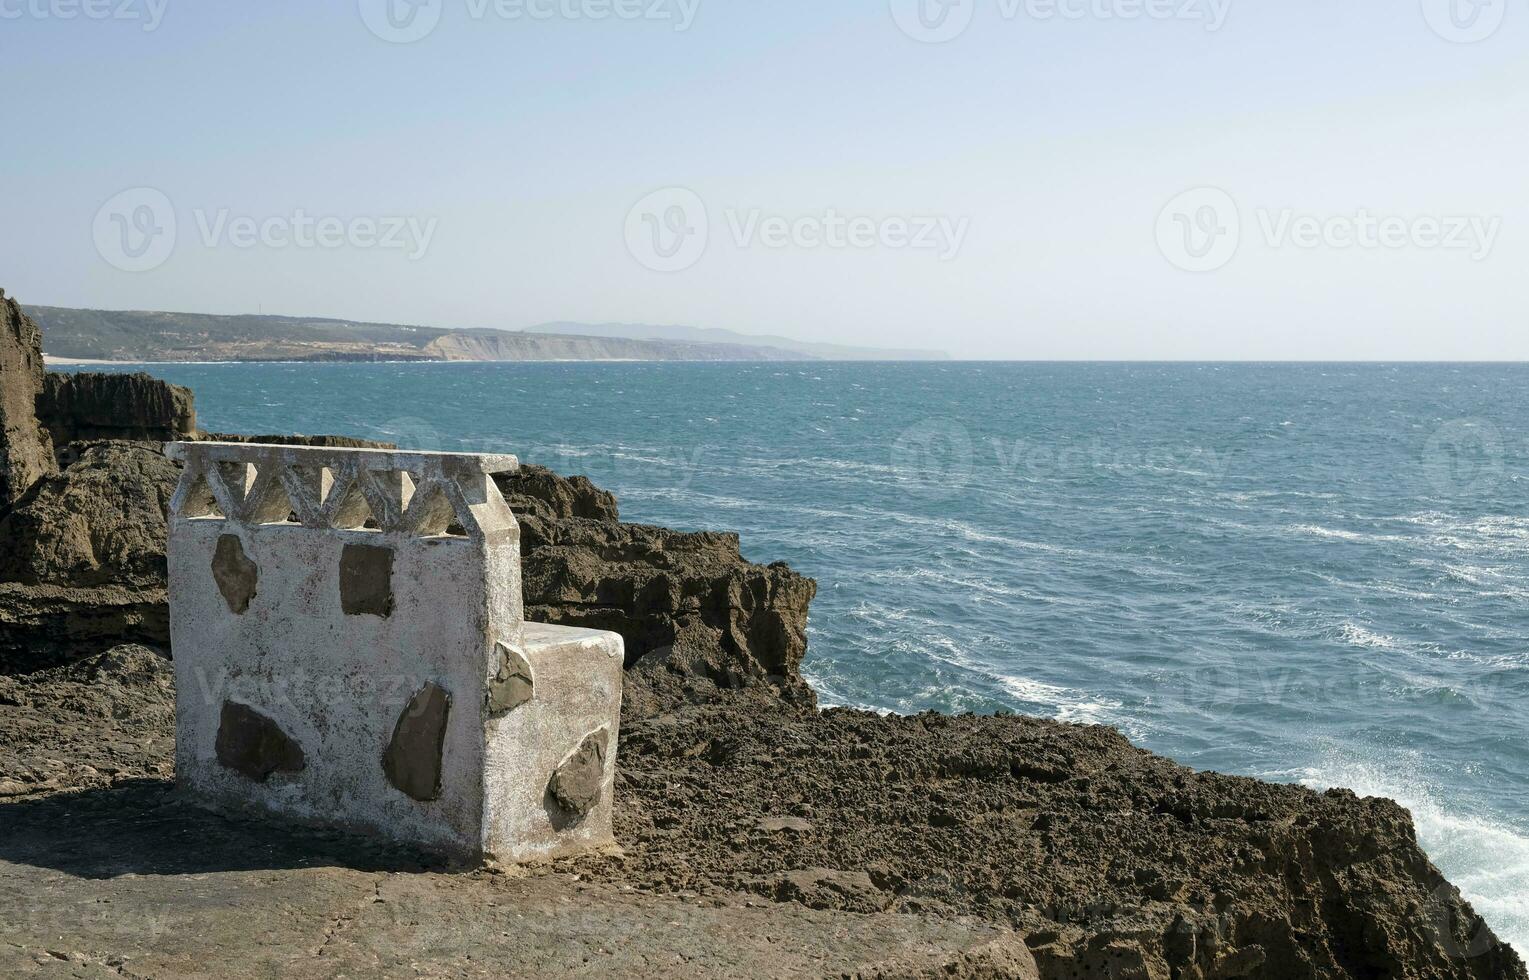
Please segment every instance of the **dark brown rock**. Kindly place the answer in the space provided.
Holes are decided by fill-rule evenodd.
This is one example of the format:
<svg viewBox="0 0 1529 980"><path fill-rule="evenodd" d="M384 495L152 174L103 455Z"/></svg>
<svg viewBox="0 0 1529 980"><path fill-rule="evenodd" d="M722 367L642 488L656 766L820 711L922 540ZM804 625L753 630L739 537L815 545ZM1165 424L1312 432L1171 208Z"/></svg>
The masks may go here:
<svg viewBox="0 0 1529 980"><path fill-rule="evenodd" d="M799 672L805 651L808 608L817 584L781 563L763 567L741 558L737 534L713 532L688 533L618 521L615 498L581 478L566 479L538 466L524 465L520 473L495 477L521 524L526 614L529 620L615 631L624 637L629 674L625 710L640 716L686 700L712 696L719 690L763 685L805 705L816 701Z"/></svg>
<svg viewBox="0 0 1529 980"><path fill-rule="evenodd" d="M101 443L86 445L80 459L64 471L41 480L0 521L0 670L41 667L95 654L125 641L168 645L165 548L167 507L179 475L179 467L156 449L141 444Z"/></svg>
<svg viewBox="0 0 1529 980"><path fill-rule="evenodd" d="M40 330L15 302L0 291L0 512L18 499L38 480L57 470L51 441L36 417L36 402L42 387L45 370L42 355Z"/></svg>
<svg viewBox="0 0 1529 980"><path fill-rule="evenodd" d="M496 648L498 664L495 676L490 679L488 690L488 707L491 714L500 714L510 711L532 699L534 695L534 678L530 665L520 651L504 643L499 643Z"/></svg>
<svg viewBox="0 0 1529 980"><path fill-rule="evenodd" d="M591 811L599 800L604 779L610 731L603 728L586 736L576 750L554 772L548 786L548 792L562 810L575 817L582 817Z"/></svg>
<svg viewBox="0 0 1529 980"><path fill-rule="evenodd" d="M211 568L215 581L231 612L238 614L244 614L258 591L259 569L255 562L246 556L240 537L234 534L223 534L218 539Z"/></svg>
<svg viewBox="0 0 1529 980"><path fill-rule="evenodd" d="M343 549L340 567L340 585L342 609L346 615L374 615L384 618L391 616L394 604L392 577L394 553L391 547L354 544L346 544Z"/></svg>
<svg viewBox="0 0 1529 980"><path fill-rule="evenodd" d="M398 790L418 801L431 801L439 798L445 733L451 700L448 692L433 683L428 683L415 694L398 719L392 737L383 757L383 768L390 783Z"/></svg>
<svg viewBox="0 0 1529 980"><path fill-rule="evenodd" d="M222 765L258 782L264 782L275 772L292 773L303 771L305 765L304 754L300 746L271 719L246 705L225 700L220 713L220 724L215 745L216 756Z"/></svg>
<svg viewBox="0 0 1529 980"><path fill-rule="evenodd" d="M196 419L193 391L143 374L50 373L45 376L37 404L37 416L50 433L54 446L61 450L76 441L107 439L164 442L195 437Z"/></svg>
<svg viewBox="0 0 1529 980"><path fill-rule="evenodd" d="M817 713L750 691L622 725L615 830L625 859L579 861L584 875L664 891L701 892L740 885L767 897L839 910L891 910L980 917L1027 935L1044 978L1127 977L1519 978L1529 976L1515 952L1498 940L1419 849L1410 816L1397 803L1192 770L1133 746L1115 730L1016 717L889 716L839 709ZM760 818L788 814L811 820L811 833L772 833ZM1034 772L1070 772L1068 780L1034 780Z"/></svg>

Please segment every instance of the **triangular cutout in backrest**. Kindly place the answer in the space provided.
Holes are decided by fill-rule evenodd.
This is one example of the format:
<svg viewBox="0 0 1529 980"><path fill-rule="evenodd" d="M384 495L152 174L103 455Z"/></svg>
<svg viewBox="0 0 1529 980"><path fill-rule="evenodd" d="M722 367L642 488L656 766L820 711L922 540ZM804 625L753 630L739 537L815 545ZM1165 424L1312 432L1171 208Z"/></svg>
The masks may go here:
<svg viewBox="0 0 1529 980"><path fill-rule="evenodd" d="M415 492L406 513L405 523L412 533L422 536L439 536L454 533L460 535L465 533L458 524L453 506L441 484L432 481L426 483Z"/></svg>
<svg viewBox="0 0 1529 980"><path fill-rule="evenodd" d="M216 464L221 480L235 506L241 505L256 481L255 467L247 462L235 461L221 461Z"/></svg>
<svg viewBox="0 0 1529 980"><path fill-rule="evenodd" d="M198 473L188 487L184 501L180 508L180 515L185 518L201 518L226 519L212 492L205 475Z"/></svg>
<svg viewBox="0 0 1529 980"><path fill-rule="evenodd" d="M326 504L329 514L329 523L333 528L349 530L378 530L381 525L361 490L358 481L352 479L344 482L344 486L334 493Z"/></svg>
<svg viewBox="0 0 1529 980"><path fill-rule="evenodd" d="M270 524L292 522L296 517L289 495L279 478L273 473L258 472L253 487L245 501L244 514L247 521L252 524Z"/></svg>

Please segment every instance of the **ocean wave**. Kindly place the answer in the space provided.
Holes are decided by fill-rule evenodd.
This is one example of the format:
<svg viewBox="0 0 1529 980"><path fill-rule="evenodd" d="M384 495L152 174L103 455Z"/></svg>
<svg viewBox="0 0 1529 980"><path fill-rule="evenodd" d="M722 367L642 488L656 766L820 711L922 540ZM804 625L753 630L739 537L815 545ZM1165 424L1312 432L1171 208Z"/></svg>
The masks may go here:
<svg viewBox="0 0 1529 980"><path fill-rule="evenodd" d="M1346 787L1362 796L1392 798L1412 812L1421 846L1500 937L1520 950L1529 950L1529 833L1504 821L1461 811L1440 801L1451 797L1416 777L1381 768L1368 761L1346 758L1338 751L1330 763L1299 771L1297 782L1315 789Z"/></svg>
<svg viewBox="0 0 1529 980"><path fill-rule="evenodd" d="M1350 645L1373 649L1394 650L1399 648L1400 642L1396 637L1374 632L1354 623L1344 621L1339 630L1341 639Z"/></svg>

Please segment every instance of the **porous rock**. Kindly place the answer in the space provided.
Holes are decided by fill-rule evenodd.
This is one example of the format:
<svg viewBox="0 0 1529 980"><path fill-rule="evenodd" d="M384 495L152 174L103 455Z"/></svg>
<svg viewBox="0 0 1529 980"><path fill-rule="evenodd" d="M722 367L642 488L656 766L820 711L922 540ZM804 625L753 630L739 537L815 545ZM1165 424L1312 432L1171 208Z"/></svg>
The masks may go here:
<svg viewBox="0 0 1529 980"><path fill-rule="evenodd" d="M50 433L54 446L61 449L74 442L105 439L162 442L194 437L197 426L192 390L157 379L145 373L124 374L55 372L46 374L37 401L37 416Z"/></svg>
<svg viewBox="0 0 1529 980"><path fill-rule="evenodd" d="M42 387L45 370L41 347L41 333L38 326L0 289L0 512L21 497L34 482L57 470L51 441L36 417L36 402Z"/></svg>

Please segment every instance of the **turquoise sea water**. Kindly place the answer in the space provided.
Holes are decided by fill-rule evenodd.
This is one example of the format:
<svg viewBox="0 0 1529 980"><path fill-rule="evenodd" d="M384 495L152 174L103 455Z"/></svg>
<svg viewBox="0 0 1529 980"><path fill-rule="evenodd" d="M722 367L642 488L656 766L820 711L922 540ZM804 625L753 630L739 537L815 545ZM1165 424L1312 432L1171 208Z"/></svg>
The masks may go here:
<svg viewBox="0 0 1529 980"><path fill-rule="evenodd" d="M1413 810L1427 851L1503 936L1529 951L1529 365L1417 365L823 364L154 365L152 373L195 388L204 428L248 432L334 432L388 439L413 448L512 451L566 473L584 473L620 495L624 519L679 527L737 529L752 560L784 560L820 581L806 669L827 702L888 710L1011 711L1118 727L1139 744L1200 768L1395 797Z"/></svg>

